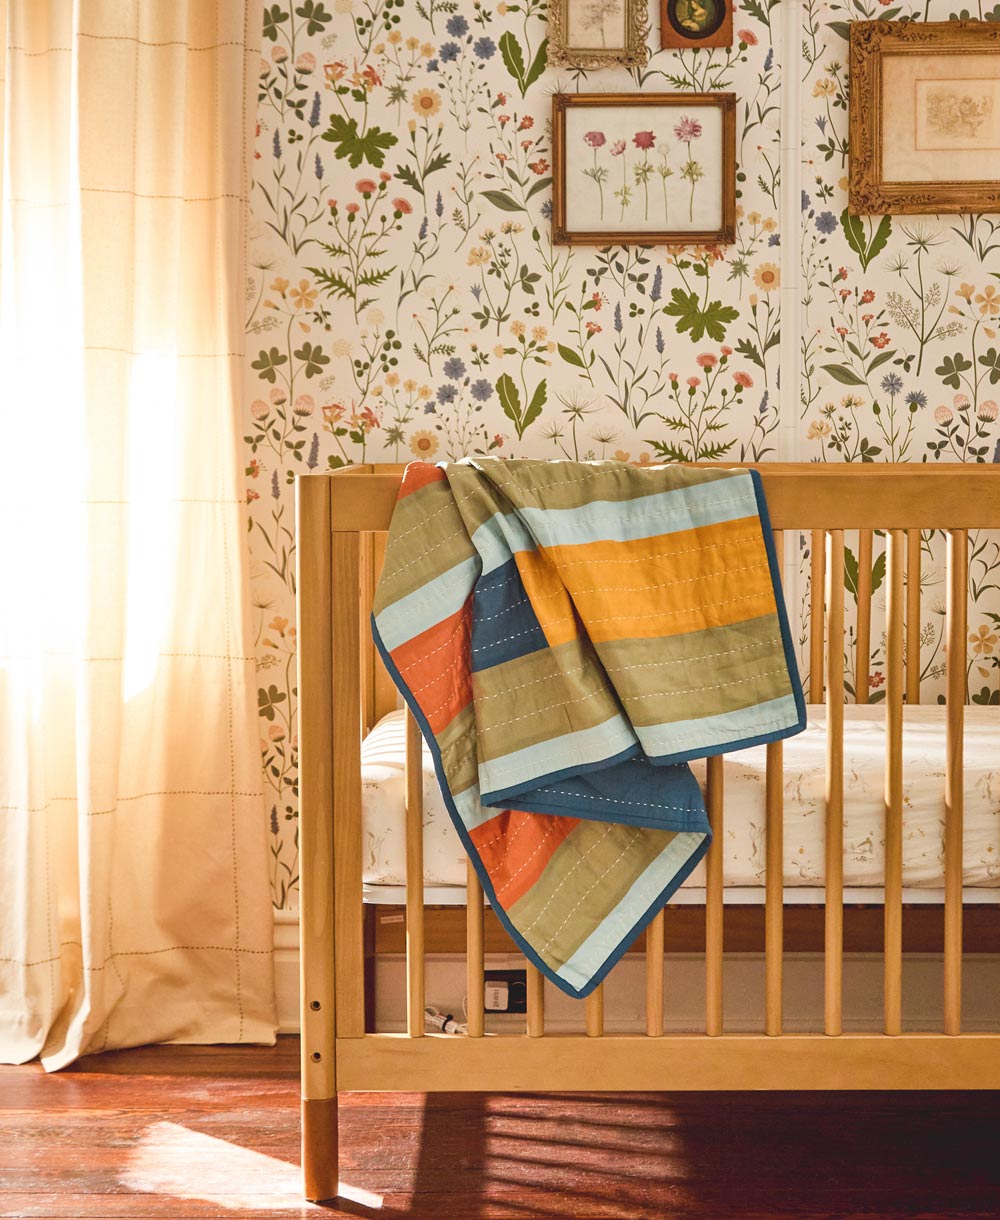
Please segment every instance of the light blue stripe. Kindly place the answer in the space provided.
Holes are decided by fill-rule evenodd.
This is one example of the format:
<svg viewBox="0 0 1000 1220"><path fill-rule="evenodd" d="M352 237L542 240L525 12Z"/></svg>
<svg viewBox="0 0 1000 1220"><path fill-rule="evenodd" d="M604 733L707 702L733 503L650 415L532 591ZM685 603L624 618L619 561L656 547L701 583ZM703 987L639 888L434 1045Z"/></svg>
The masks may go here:
<svg viewBox="0 0 1000 1220"><path fill-rule="evenodd" d="M617 755L635 744L636 736L626 720L618 714L594 727L564 734L554 739L523 748L479 764L480 789L488 795L515 786L526 788L540 778L565 769L594 763Z"/></svg>
<svg viewBox="0 0 1000 1220"><path fill-rule="evenodd" d="M454 566L408 595L386 607L376 616L376 622L384 647L391 651L460 610L472 591L479 571L479 557L474 555Z"/></svg>
<svg viewBox="0 0 1000 1220"><path fill-rule="evenodd" d="M510 560L514 553L535 550L536 544L524 524L515 513L497 514L476 529L472 541L480 555L485 575L497 569Z"/></svg>
<svg viewBox="0 0 1000 1220"><path fill-rule="evenodd" d="M711 525L748 516L757 517L757 506L751 478L747 475L709 482L627 501L596 501L570 509L520 508L519 513L541 546L573 545L604 540L629 541Z"/></svg>
<svg viewBox="0 0 1000 1220"><path fill-rule="evenodd" d="M464 826L470 832L483 824L500 815L503 811L495 808L485 807L480 803L480 789L478 785L473 785L452 798Z"/></svg>
<svg viewBox="0 0 1000 1220"><path fill-rule="evenodd" d="M706 837L696 832L683 832L675 836L632 885L617 905L556 973L578 990L587 984L612 951L634 927Z"/></svg>
<svg viewBox="0 0 1000 1220"><path fill-rule="evenodd" d="M535 550L538 545L572 544L608 539L625 541L709 525L756 514L757 510L750 477L736 476L642 497L631 501L600 501L570 509L548 509L528 507L506 514L498 513L477 528L471 539L481 557L484 575L505 564L515 553ZM532 534L531 528L538 532L538 542Z"/></svg>
<svg viewBox="0 0 1000 1220"><path fill-rule="evenodd" d="M796 725L800 720L794 696L790 694L741 709L702 718L650 726L637 726L635 731L647 755L656 758L697 749L706 753L718 745L740 742Z"/></svg>

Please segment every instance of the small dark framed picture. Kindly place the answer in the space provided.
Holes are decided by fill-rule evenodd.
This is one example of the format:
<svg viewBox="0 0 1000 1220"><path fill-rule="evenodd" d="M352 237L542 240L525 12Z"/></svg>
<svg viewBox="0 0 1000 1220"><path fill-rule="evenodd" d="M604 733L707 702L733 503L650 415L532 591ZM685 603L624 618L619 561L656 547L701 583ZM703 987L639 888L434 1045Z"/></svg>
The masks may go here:
<svg viewBox="0 0 1000 1220"><path fill-rule="evenodd" d="M733 40L733 0L661 0L660 6L661 20L661 47L666 50L701 46L707 48L730 47Z"/></svg>
<svg viewBox="0 0 1000 1220"><path fill-rule="evenodd" d="M735 190L736 99L733 93L703 94L634 94L555 94L553 100L553 239L556 244L605 245L687 245L732 243L735 239Z"/></svg>

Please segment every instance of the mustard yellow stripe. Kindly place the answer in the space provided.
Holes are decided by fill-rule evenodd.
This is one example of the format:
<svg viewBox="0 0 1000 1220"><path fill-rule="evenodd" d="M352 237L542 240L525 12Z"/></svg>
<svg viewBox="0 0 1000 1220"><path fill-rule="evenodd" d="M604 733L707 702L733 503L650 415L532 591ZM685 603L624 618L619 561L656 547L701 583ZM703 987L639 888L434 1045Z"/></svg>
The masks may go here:
<svg viewBox="0 0 1000 1220"><path fill-rule="evenodd" d="M578 632L571 599L555 566L543 552L518 552L515 557L517 568L534 612L550 647L554 647L577 638Z"/></svg>
<svg viewBox="0 0 1000 1220"><path fill-rule="evenodd" d="M602 542L546 548L545 552L570 593L582 620L594 643L623 638L642 639L675 635L727 625L775 612L775 605L763 539L758 522L752 517L630 542Z"/></svg>

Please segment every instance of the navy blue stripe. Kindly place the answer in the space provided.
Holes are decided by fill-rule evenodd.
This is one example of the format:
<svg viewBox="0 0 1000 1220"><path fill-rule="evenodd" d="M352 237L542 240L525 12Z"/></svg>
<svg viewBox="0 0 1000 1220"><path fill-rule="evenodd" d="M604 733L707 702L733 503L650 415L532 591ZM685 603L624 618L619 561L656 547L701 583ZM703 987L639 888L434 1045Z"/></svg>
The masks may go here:
<svg viewBox="0 0 1000 1220"><path fill-rule="evenodd" d="M511 559L507 563L480 577L475 586L473 598L472 643L472 671L477 672L546 648L548 643L522 582L515 560Z"/></svg>
<svg viewBox="0 0 1000 1220"><path fill-rule="evenodd" d="M690 769L684 765L667 768L655 768L633 747L618 759L564 771L529 791L518 794L513 790L481 803L499 807L656 829L664 831L710 833L701 790Z"/></svg>

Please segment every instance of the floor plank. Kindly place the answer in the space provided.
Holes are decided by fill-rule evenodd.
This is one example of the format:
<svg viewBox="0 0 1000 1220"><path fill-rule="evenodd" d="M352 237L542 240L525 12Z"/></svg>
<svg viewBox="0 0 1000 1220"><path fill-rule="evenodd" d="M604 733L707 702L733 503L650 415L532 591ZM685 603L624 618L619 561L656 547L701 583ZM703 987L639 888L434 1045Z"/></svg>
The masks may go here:
<svg viewBox="0 0 1000 1220"><path fill-rule="evenodd" d="M995 1220L1000 1212L1000 1098L995 1094L846 1094L610 1095L350 1094L341 1099L342 1179L351 1198L324 1209L301 1202L298 1169L298 1041L283 1037L275 1048L147 1048L95 1057L51 1076L35 1065L0 1069L0 1217L183 1219L366 1216L396 1220L913 1220Z"/></svg>

